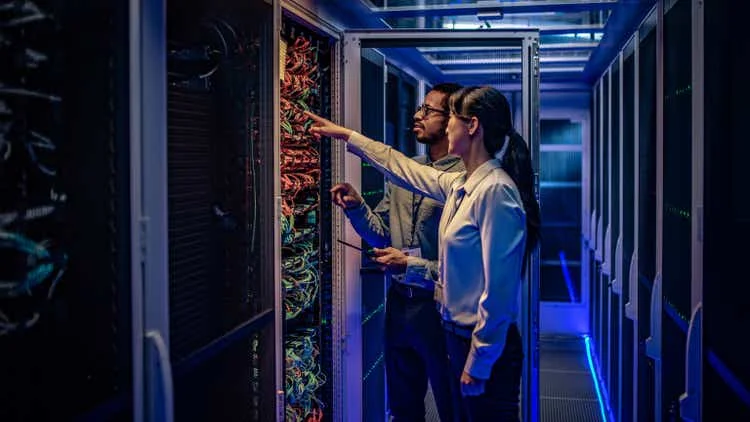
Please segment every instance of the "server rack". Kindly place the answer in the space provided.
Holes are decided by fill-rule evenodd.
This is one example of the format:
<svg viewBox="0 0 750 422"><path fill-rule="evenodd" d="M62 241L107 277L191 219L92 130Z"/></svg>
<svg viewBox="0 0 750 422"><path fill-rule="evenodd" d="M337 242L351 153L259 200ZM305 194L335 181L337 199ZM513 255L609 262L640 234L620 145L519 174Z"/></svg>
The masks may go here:
<svg viewBox="0 0 750 422"><path fill-rule="evenodd" d="M633 417L636 389L631 374L636 366L633 356L637 356L639 348L634 345L636 332L635 321L649 320L639 317L638 284L634 282L633 265L637 265L634 244L635 219L634 214L635 184L634 175L635 157L635 131L636 116L634 92L636 85L636 35L626 45L623 51L618 54L603 78L609 80L609 105L602 105L609 110L603 117L609 125L608 137L609 151L602 158L609 169L608 181L603 188L608 189L609 219L609 232L605 232L605 260L604 270L608 273L609 303L605 304L609 315L600 322L605 327L601 330L607 333L608 353L604 355L607 363L603 369L603 376L606 380L607 392L613 416L619 420L628 420ZM652 113L646 111L639 119L652 117ZM647 334L647 330L640 330L640 335ZM638 104L645 102L639 99ZM645 138L641 135L641 143Z"/></svg>
<svg viewBox="0 0 750 422"><path fill-rule="evenodd" d="M645 356L660 356L655 345L661 345L658 324L652 319L650 279L655 278L656 224L656 117L654 111L656 104L656 30L656 12L652 11L598 81L594 92L595 96L593 114L600 138L591 148L599 147L598 154L593 154L591 165L599 176L593 184L591 196L601 198L604 216L598 217L592 213L592 221L599 217L604 234L590 258L595 261L599 250L601 262L600 279L591 278L593 288L600 288L600 295L591 296L602 300L591 309L593 333L598 339L602 378L606 386L605 397L610 405L611 416L618 420L650 420L654 407L654 383L661 378L655 376L658 359L650 360Z"/></svg>
<svg viewBox="0 0 750 422"><path fill-rule="evenodd" d="M283 8L281 23L280 58L284 63L280 73L280 107L281 133L279 146L281 191L281 257L284 310L283 332L285 408L282 419L290 421L325 420L341 420L339 395L340 359L338 320L340 307L335 276L339 263L334 260L337 221L334 216L330 194L336 171L334 141L326 138L317 141L305 131L312 121L300 113L307 110L335 120L338 41L336 32L324 22L297 6L287 3Z"/></svg>
<svg viewBox="0 0 750 422"><path fill-rule="evenodd" d="M12 402L1 407L9 420L172 420L172 366L178 381L199 378L177 392L178 414L191 405L194 417L226 413L227 419L264 420L274 410L273 391L263 379L273 375L273 343L261 347L259 335L272 340L273 334L259 328L273 319L273 306L261 306L270 278L256 272L246 248L260 244L248 241L247 190L241 169L244 140L254 135L245 125L257 116L268 121L270 106L260 106L258 115L227 112L226 128L233 132L224 144L217 139L213 108L227 104L231 78L223 65L230 46L218 51L195 49L177 47L186 72L170 73L167 89L167 48L163 2L76 5L18 3L3 5L3 17L13 20L3 27L3 43L11 57L29 56L35 74L18 79L18 68L3 75L3 93L15 98L2 102L5 115L12 111L22 124L3 140L3 147L28 152L29 161L9 161L11 149L4 149L3 172L3 191L3 231L23 234L3 237L3 259L10 258L19 274L3 274L3 279L13 280L24 270L15 251L20 245L37 258L33 285L28 284L22 299L14 289L3 297L3 339L22 339L2 349L16 355L14 373L2 368ZM224 256L184 250L194 246L180 237L180 231L202 230L206 215L221 217L202 233L214 244L229 245ZM195 275L215 288L193 301L181 300L185 285ZM180 306L208 307L210 312L194 312L198 323L194 336L184 327ZM169 251L172 259L174 349L169 354ZM25 362L34 358L45 376L38 381ZM203 394L211 382L224 386L224 394ZM40 33L23 28L20 39L15 39L13 26L36 26ZM22 79L40 85L31 89L12 85ZM255 57L237 67L249 72ZM180 194L193 195L194 200L179 204ZM200 266L197 271L184 271L180 264ZM193 178L212 179L208 189ZM16 318L30 315L35 317L16 325ZM262 206L257 218L272 216ZM30 99L51 103L47 106L33 105ZM180 184L192 181L195 193ZM32 163L44 177L30 173ZM34 246L38 235L48 240ZM225 174L217 163L228 162ZM178 213L196 213L194 220ZM201 399L191 404L190 392ZM32 393L24 382L36 383ZM179 87L197 92L175 92ZM169 245L168 226L174 241ZM241 374L233 380L225 374ZM215 32L220 39L230 34ZM187 6L185 15L196 11Z"/></svg>
<svg viewBox="0 0 750 422"><path fill-rule="evenodd" d="M602 128L602 120L601 116L602 104L603 83L601 79L595 84L594 95L595 99L593 112L596 130L592 137L592 161L593 177L592 186L594 190L592 194L591 237L589 258L590 264L590 279L592 296L590 302L594 319L591 326L592 334L592 344L598 354L599 346L598 341L600 337L601 323L601 286L598 281L601 261L600 255L601 219L601 147L600 143Z"/></svg>
<svg viewBox="0 0 750 422"><path fill-rule="evenodd" d="M727 39L727 25L714 26L712 36L704 32L704 2L660 1L644 21L623 53L623 143L637 134L633 160L628 155L628 149L622 149L622 202L627 203L631 194L635 201L632 218L628 207L622 207L623 244L616 254L626 260L629 249L633 248L625 317L635 320L632 327L634 379L623 379L623 400L628 392L627 383L632 382L632 407L626 401L616 404L622 417L643 420L700 420L713 417L723 404L741 414L750 408L750 396L736 362L732 371L708 346L703 329L704 277L709 273L704 266L706 230L703 210L711 207L725 226L717 225L712 237L714 242L725 235L731 216L704 202L705 188L704 178L715 177L717 170L709 165L709 151L716 154L719 148L708 143L706 122L711 121L717 131L731 138L731 124L724 116L722 129L718 129L718 114L727 115L718 100L723 92L728 92L725 78L716 73L709 80L704 76L709 63L703 52L706 40ZM620 359L624 375L630 362L627 343L630 336L626 331ZM637 93L632 120L636 125L632 135L628 133L631 89ZM712 57L724 66L713 63L710 69L732 69L726 55L717 54ZM711 106L707 101L705 86L710 82L717 85ZM729 19L722 5L711 11L723 19ZM615 267L616 278L622 278L625 264ZM714 322L722 320L718 310ZM723 172L728 181L734 176ZM623 330L630 330L625 320ZM631 168L636 174L628 175Z"/></svg>
<svg viewBox="0 0 750 422"><path fill-rule="evenodd" d="M610 236L623 238L615 244L614 262L605 255L613 252L604 239L604 270L613 262L614 289L622 289L626 320L607 321L606 314L595 306L591 313L598 334L608 331L608 325L622 323L622 343L610 351L619 355L612 365L622 365L622 380L609 380L610 398L613 385L621 384L620 399L612 402L622 420L710 420L729 410L738 419L746 419L750 409L750 394L741 347L734 342L730 327L741 325L747 320L739 310L746 285L737 285L727 273L745 252L738 248L726 248L732 235L741 235L746 227L744 200L736 190L740 176L738 164L745 151L740 140L743 104L736 102L743 88L736 52L747 46L735 44L735 17L724 4L678 1L659 1L620 55L622 110L610 116L606 103L613 101L610 110L618 106L614 89L605 104L598 104L617 69L611 66L595 86L593 112L601 143L592 143L592 149L606 143L607 122L612 123L612 150L607 154L592 154L592 207L607 189L602 165L621 163L619 171L612 173L612 212L621 214L620 230L614 229ZM592 232L602 226L592 224L587 239L600 247L600 235ZM621 116L621 146L617 148L616 115ZM703 279L719 277L724 281L704 285ZM624 377L632 363L634 379ZM599 220L593 209L591 222ZM632 405L627 396L632 390Z"/></svg>
<svg viewBox="0 0 750 422"><path fill-rule="evenodd" d="M596 128L592 149L596 150L591 156L595 180L592 184L592 204L598 204L591 215L591 236L595 240L590 242L589 265L592 299L590 314L592 331L596 347L598 373L605 388L602 394L607 406L605 410L611 417L619 416L622 400L622 362L623 332L621 323L625 315L625 302L623 287L630 285L622 279L627 274L623 266L622 199L622 171L623 125L623 57L619 53L595 85L593 112Z"/></svg>
<svg viewBox="0 0 750 422"><path fill-rule="evenodd" d="M635 196L636 174L635 165L637 123L637 95L635 90L637 85L636 74L637 70L636 53L638 36L636 34L631 37L623 53L622 70L622 107L620 176L621 184L620 206L621 220L621 247L618 253L619 260L617 267L619 290L622 296L621 341L621 396L618 419L623 421L634 420L635 403L634 398L634 373L637 369L635 341L636 336L637 310L636 284L634 280L635 250L634 241L636 200Z"/></svg>
<svg viewBox="0 0 750 422"><path fill-rule="evenodd" d="M608 383L610 379L610 362L608 358L610 354L610 332L612 328L610 304L611 288L611 258L610 254L611 234L611 200L612 182L611 177L612 173L611 164L611 128L612 70L610 67L603 78L602 111L602 129L600 141L601 147L600 155L602 162L600 177L602 182L602 188L600 200L601 205L600 228L600 241L598 245L600 256L599 282L601 291L600 302L601 322L600 329L599 346L601 373L604 382Z"/></svg>
<svg viewBox="0 0 750 422"><path fill-rule="evenodd" d="M693 277L701 291L702 311L693 313L690 336L702 341L689 344L687 382L681 415L689 420L715 420L719 415L730 414L737 420L750 420L750 371L747 364L748 346L737 342L740 327L746 327L750 316L747 311L748 284L731 275L744 273L743 256L747 256L748 248L746 244L731 244L735 240L750 237L750 203L743 187L747 179L745 163L750 152L746 138L747 108L748 83L741 60L749 53L748 44L739 36L743 33L744 21L729 4L716 2L693 3L694 42L703 48L696 49L693 62L695 75L694 106L703 120L696 118L694 164L701 172L693 175L701 179L694 196L695 211L699 220L695 245L702 257L701 267Z"/></svg>
<svg viewBox="0 0 750 422"><path fill-rule="evenodd" d="M74 11L62 1L41 0L30 2L4 2L0 7L0 152L0 356L0 418L4 421L104 418L111 420L131 420L137 413L134 387L140 380L135 371L140 354L131 317L135 311L131 275L133 215L131 211L131 172L137 158L131 154L130 143L135 118L127 111L132 87L127 70L130 63L128 2L79 1Z"/></svg>
<svg viewBox="0 0 750 422"><path fill-rule="evenodd" d="M655 407L655 388L658 366L648 345L649 338L657 333L654 323L655 319L652 313L652 301L654 285L658 282L656 266L657 231L657 181L656 177L657 161L657 70L657 13L654 9L638 31L639 41L637 45L638 77L638 135L636 161L637 180L636 191L636 215L635 244L637 248L633 282L637 285L638 353L637 390L637 405L635 413L639 421L652 419Z"/></svg>
<svg viewBox="0 0 750 422"><path fill-rule="evenodd" d="M291 254L282 253L280 169L284 167L279 100L281 85L278 47L282 21L279 1L199 1L167 6L162 2L81 3L74 9L53 1L3 4L0 54L19 65L0 70L1 172L2 261L13 265L3 266L0 329L3 363L2 420L39 420L271 420L284 418L283 367L281 266ZM340 375L340 303L333 304L342 287L332 279L344 266L333 262L332 233L341 232L340 220L331 214L327 191L338 165L330 143L325 141L295 164L310 165L317 153L321 170L317 177L320 207L297 222L298 235L316 234L316 272L321 288L314 310L322 373L331 374L326 385L316 391L319 407L327 406L326 420L341 420L334 408L342 406L336 380ZM338 84L337 55L332 37L319 34L316 58L329 67L320 67L317 112L335 118L335 88ZM289 12L284 26L317 33ZM34 256L36 267L27 269L21 252ZM295 307L291 295L284 296L289 310Z"/></svg>
<svg viewBox="0 0 750 422"><path fill-rule="evenodd" d="M272 197L274 162L271 158L275 137L272 131L274 67L274 5L265 2L198 1L167 5L165 46L167 86L165 94L166 124L166 194L168 298L168 328L165 332L174 379L174 417L178 420L268 420L275 413L274 313L274 213ZM149 395L159 395L159 389Z"/></svg>
<svg viewBox="0 0 750 422"><path fill-rule="evenodd" d="M610 225L611 229L607 248L610 292L609 299L610 324L609 337L609 355L605 358L608 362L608 390L611 406L615 409L619 409L620 401L620 372L621 322L622 306L621 283L619 276L619 254L621 246L620 199L621 188L620 183L620 167L622 91L621 87L622 68L621 55L618 53L611 67L611 102L610 163Z"/></svg>
<svg viewBox="0 0 750 422"><path fill-rule="evenodd" d="M683 393L685 382L685 347L687 339L687 327L691 312L690 284L691 280L691 183L686 182L692 180L692 74L691 43L685 41L691 39L691 2L679 0L665 3L664 19L663 80L663 136L663 211L662 218L663 242L661 271L663 311L661 320L662 362L662 419L679 418L679 396Z"/></svg>

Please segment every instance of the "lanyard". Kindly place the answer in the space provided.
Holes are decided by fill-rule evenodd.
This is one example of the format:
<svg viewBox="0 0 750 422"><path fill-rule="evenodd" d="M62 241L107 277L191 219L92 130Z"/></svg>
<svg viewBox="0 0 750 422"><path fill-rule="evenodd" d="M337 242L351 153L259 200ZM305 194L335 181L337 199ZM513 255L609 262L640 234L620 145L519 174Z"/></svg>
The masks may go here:
<svg viewBox="0 0 750 422"><path fill-rule="evenodd" d="M419 217L419 213L424 197L424 196L412 193L412 204L411 209L412 213L411 217L411 232L410 239L409 248L414 248L417 220ZM417 200L417 196L420 198Z"/></svg>

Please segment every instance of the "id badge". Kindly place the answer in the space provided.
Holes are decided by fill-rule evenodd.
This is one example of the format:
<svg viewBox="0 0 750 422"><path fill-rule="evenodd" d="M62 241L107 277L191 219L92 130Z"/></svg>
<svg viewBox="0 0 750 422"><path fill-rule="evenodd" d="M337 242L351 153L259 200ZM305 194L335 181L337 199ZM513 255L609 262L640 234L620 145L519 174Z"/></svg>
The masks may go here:
<svg viewBox="0 0 750 422"><path fill-rule="evenodd" d="M418 248L404 248L403 247L402 252L408 256L416 257L420 258L422 257L421 252L421 248L417 247Z"/></svg>

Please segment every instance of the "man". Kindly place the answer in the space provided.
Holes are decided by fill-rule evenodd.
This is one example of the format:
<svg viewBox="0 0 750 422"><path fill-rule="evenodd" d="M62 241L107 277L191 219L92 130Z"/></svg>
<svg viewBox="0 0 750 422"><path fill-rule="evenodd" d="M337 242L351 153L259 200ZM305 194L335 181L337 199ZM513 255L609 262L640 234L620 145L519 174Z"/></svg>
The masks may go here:
<svg viewBox="0 0 750 422"><path fill-rule="evenodd" d="M425 420L424 398L430 381L441 422L451 422L455 419L451 391L451 380L441 319L434 301L434 283L438 270L438 227L443 205L431 199L410 192L389 183L383 198L373 211L367 206L358 192L348 182L335 185L331 190L334 203L342 208L358 234L376 249L374 259L392 278L387 296L385 316L385 356L388 399L393 422L416 422ZM441 83L433 87L415 113L413 131L418 142L427 145L428 154L414 157L415 161L446 171L461 171L465 169L459 157L448 155L448 142L446 130L449 115L448 98L461 87L452 83Z"/></svg>

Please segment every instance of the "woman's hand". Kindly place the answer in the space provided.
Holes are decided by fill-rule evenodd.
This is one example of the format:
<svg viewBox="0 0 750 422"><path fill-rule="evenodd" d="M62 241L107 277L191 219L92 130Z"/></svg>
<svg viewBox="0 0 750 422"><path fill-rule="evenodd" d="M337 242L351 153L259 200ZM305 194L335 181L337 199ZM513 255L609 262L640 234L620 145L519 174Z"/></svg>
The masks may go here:
<svg viewBox="0 0 750 422"><path fill-rule="evenodd" d="M326 136L340 139L347 140L353 132L352 130L338 125L326 119L308 111L304 111L305 115L314 121L313 125L309 128L309 132L318 139L322 136Z"/></svg>
<svg viewBox="0 0 750 422"><path fill-rule="evenodd" d="M460 384L461 392L463 396L476 396L480 395L484 393L485 385L485 380L475 378L470 375L464 371L461 376L460 380Z"/></svg>

